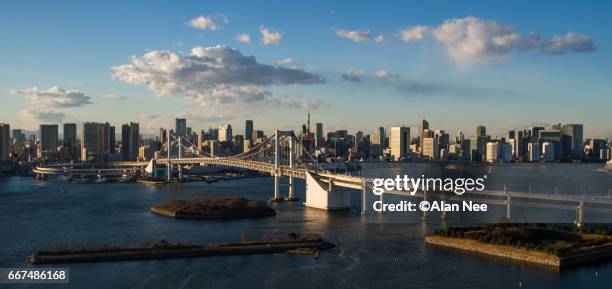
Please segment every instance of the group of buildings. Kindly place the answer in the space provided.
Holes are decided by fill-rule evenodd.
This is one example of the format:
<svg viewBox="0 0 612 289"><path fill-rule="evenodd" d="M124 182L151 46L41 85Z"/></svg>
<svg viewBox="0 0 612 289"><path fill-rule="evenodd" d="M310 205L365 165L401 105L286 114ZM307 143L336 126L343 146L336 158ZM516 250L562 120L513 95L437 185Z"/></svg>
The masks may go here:
<svg viewBox="0 0 612 289"><path fill-rule="evenodd" d="M605 161L610 159L612 146L607 139L583 139L583 124L555 125L549 128L535 127L524 130L510 130L505 137L492 137L487 134L486 127L481 125L476 128L475 135L468 137L459 131L453 140L445 130L432 130L426 120L421 121L415 135L411 135L411 127L399 126L388 129L380 127L371 134L358 131L351 135L347 130L325 131L322 123L316 123L313 130L310 125L310 113L306 122L297 133L299 150L326 162L377 159L392 161L417 161L456 160L476 162L543 162L566 161ZM11 130L9 124L0 124L0 161L24 162L45 161L76 161L99 162L148 160L161 157L170 136L195 147L201 152L213 156L226 156L245 152L266 140L264 130L255 130L253 120L246 120L243 135L235 134L230 124L222 124L217 128L211 128L197 132L187 125L187 119L177 117L174 130L160 129L159 136L142 138L138 123L131 122L121 125L120 140L116 139L117 129L109 123L87 122L81 124L63 123L61 138L58 124L40 124L38 133L30 133L27 137L25 131L18 129Z"/></svg>

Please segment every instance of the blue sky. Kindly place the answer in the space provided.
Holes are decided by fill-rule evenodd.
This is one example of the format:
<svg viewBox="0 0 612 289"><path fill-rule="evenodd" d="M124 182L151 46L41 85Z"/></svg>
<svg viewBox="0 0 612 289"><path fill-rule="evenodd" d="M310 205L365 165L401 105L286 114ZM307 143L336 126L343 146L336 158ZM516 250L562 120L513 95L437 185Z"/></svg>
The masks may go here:
<svg viewBox="0 0 612 289"><path fill-rule="evenodd" d="M610 23L608 2L511 1L430 1L426 3L403 1L351 1L298 3L293 1L180 1L170 1L38 2L14 1L0 5L0 96L4 101L0 109L0 122L8 122L15 128L34 128L40 122L109 121L117 125L129 121L139 121L144 132L154 132L161 126L170 126L175 115L188 117L188 125L197 130L229 121L240 133L246 119L253 119L259 129L294 128L305 122L305 105L311 105L313 121L324 122L326 129L360 129L370 132L377 126L409 125L415 129L419 119L427 118L433 128L451 131L463 130L470 136L478 124L485 124L494 135L501 135L506 129L527 127L535 124L584 123L586 137L612 137L610 110L612 106L610 75L612 65ZM202 68L211 69L205 57L212 55L233 55L237 70L228 70L230 66L216 67L217 76L208 75ZM198 66L166 72L171 54L183 63L196 59ZM200 16L211 19L215 26L207 22L189 26L190 21ZM468 39L455 39L456 34L483 29ZM273 34L267 45L262 42L262 27ZM250 34L250 44L236 41L237 34ZM194 54L193 47L212 47L224 45ZM249 56L254 56L256 63L244 68ZM479 46L481 39L488 47ZM281 39L273 38L276 31Z"/></svg>

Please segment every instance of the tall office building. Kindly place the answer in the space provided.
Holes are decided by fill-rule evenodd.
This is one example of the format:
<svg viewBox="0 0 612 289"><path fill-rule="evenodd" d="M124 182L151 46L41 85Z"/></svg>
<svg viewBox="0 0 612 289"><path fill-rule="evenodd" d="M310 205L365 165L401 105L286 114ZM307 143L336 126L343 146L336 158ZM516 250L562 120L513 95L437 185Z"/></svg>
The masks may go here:
<svg viewBox="0 0 612 289"><path fill-rule="evenodd" d="M540 147L539 143L529 143L528 146L528 153L529 159L528 157L529 162L539 162L540 160Z"/></svg>
<svg viewBox="0 0 612 289"><path fill-rule="evenodd" d="M5 161L10 160L10 124L0 123L0 161Z"/></svg>
<svg viewBox="0 0 612 289"><path fill-rule="evenodd" d="M249 140L253 140L253 120L246 120L245 125L245 132L244 139Z"/></svg>
<svg viewBox="0 0 612 289"><path fill-rule="evenodd" d="M88 161L94 160L103 162L110 152L111 141L110 132L110 124L108 123L86 122L82 124L81 143L81 161Z"/></svg>
<svg viewBox="0 0 612 289"><path fill-rule="evenodd" d="M434 160L439 158L438 139L436 138L431 137L421 138L422 146L422 155Z"/></svg>
<svg viewBox="0 0 612 289"><path fill-rule="evenodd" d="M139 151L139 124L131 122L128 124L123 124L122 127L122 161L135 161L138 159Z"/></svg>
<svg viewBox="0 0 612 289"><path fill-rule="evenodd" d="M232 132L232 128L230 124L221 124L219 128L219 133L218 140L221 142L232 142L232 137L233 139Z"/></svg>
<svg viewBox="0 0 612 289"><path fill-rule="evenodd" d="M385 139L385 134L384 129L383 127L379 127L373 134L371 138L370 153L371 156L375 158L382 156L385 146L384 147Z"/></svg>
<svg viewBox="0 0 612 289"><path fill-rule="evenodd" d="M419 147L422 146L422 141L421 143L422 135L423 131L429 129L429 122L425 119L423 119L420 123L418 129L418 133L417 137L418 139L418 143Z"/></svg>
<svg viewBox="0 0 612 289"><path fill-rule="evenodd" d="M487 142L486 147L486 154L485 161L490 163L494 163L498 161L501 154L501 148L499 143L497 142Z"/></svg>
<svg viewBox="0 0 612 289"><path fill-rule="evenodd" d="M25 136L25 135L21 129L13 129L12 132L12 134L15 144L24 144L26 139Z"/></svg>
<svg viewBox="0 0 612 289"><path fill-rule="evenodd" d="M483 125L479 125L478 127L477 125L476 132L476 136L478 137L482 137L486 135L487 135L486 132L486 127Z"/></svg>
<svg viewBox="0 0 612 289"><path fill-rule="evenodd" d="M317 148L325 146L324 145L323 126L323 124L321 123L316 123L315 138L315 145Z"/></svg>
<svg viewBox="0 0 612 289"><path fill-rule="evenodd" d="M186 119L182 118L176 118L175 123L175 132L177 136L186 136L187 134L187 128Z"/></svg>
<svg viewBox="0 0 612 289"><path fill-rule="evenodd" d="M583 153L584 149L583 144L584 143L583 136L583 124L566 124L561 127L561 132L563 156L578 159L583 157Z"/></svg>
<svg viewBox="0 0 612 289"><path fill-rule="evenodd" d="M364 137L364 133L361 131L357 131L355 135L355 147L359 147L360 143L362 142Z"/></svg>
<svg viewBox="0 0 612 289"><path fill-rule="evenodd" d="M77 158L77 125L74 123L65 123L63 126L63 135L64 157L69 160L73 160Z"/></svg>
<svg viewBox="0 0 612 289"><path fill-rule="evenodd" d="M43 154L47 152L56 152L58 145L58 124L41 124L39 128L40 138L40 149Z"/></svg>
<svg viewBox="0 0 612 289"><path fill-rule="evenodd" d="M115 153L116 139L116 135L115 126L109 126L109 149L110 153Z"/></svg>
<svg viewBox="0 0 612 289"><path fill-rule="evenodd" d="M409 149L410 139L410 131L409 127L392 127L391 130L390 140L391 156L397 161L406 157L408 153Z"/></svg>

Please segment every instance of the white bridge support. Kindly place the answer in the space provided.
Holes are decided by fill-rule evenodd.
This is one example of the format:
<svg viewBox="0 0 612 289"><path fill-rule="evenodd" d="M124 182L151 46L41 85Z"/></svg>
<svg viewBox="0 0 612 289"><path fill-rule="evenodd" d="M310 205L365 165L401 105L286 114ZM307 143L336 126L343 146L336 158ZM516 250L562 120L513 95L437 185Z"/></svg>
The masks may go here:
<svg viewBox="0 0 612 289"><path fill-rule="evenodd" d="M334 190L333 179L328 179L327 183L317 180L308 170L306 173L306 201L305 206L324 210L343 210L350 209L351 196L349 191L343 190Z"/></svg>
<svg viewBox="0 0 612 289"><path fill-rule="evenodd" d="M277 129L275 133L274 146L274 171L273 175L274 179L274 196L272 200L273 201L279 201L283 200L280 196L280 180L281 176L280 169L280 152L279 154L280 148L280 139L279 132Z"/></svg>

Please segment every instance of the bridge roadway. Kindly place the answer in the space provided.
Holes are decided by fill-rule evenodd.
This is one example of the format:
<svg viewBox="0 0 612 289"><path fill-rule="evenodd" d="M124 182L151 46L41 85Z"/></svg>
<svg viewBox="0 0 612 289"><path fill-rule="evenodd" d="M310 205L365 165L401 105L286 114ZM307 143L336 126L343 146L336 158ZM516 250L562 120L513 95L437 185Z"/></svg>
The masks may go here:
<svg viewBox="0 0 612 289"><path fill-rule="evenodd" d="M149 162L113 162L105 164L102 168L88 167L91 164L79 163L67 163L53 164L42 166L38 166L33 169L33 173L44 175L60 175L91 176L95 177L100 175L107 176L117 176L137 174L142 172ZM203 158L178 158L170 159L170 165L210 165L232 167L252 170L273 175L277 174L274 163L269 162L255 161L232 158L214 158L207 157ZM332 181L335 186L356 189L363 189L364 178L313 170L299 166L292 167L285 165L280 165L278 171L279 176L293 177L302 179L306 179L306 172L307 170L321 181L328 183ZM168 159L157 159L156 164L162 166L167 166Z"/></svg>

